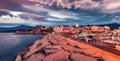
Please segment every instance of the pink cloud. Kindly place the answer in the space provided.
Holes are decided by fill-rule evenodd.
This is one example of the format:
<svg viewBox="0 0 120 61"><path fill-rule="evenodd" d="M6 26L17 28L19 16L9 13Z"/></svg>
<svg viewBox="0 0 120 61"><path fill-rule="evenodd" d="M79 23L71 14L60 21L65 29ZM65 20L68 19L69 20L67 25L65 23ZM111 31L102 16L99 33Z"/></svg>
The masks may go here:
<svg viewBox="0 0 120 61"><path fill-rule="evenodd" d="M106 13L113 13L120 12L120 7L119 3L120 5L120 0L73 0L71 3L71 0L29 0L27 1L32 2L42 5L46 5L50 6L55 5L58 7L66 8L70 9L68 8L72 8L72 6L75 6L75 8L86 9L99 9L99 11Z"/></svg>

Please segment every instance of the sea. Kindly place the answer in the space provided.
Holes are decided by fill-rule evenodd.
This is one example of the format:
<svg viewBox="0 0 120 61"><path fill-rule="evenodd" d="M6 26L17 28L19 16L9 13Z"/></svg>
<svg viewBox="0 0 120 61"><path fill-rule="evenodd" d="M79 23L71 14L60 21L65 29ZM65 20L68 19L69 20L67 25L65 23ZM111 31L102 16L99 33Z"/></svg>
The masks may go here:
<svg viewBox="0 0 120 61"><path fill-rule="evenodd" d="M45 35L46 34L32 35L21 35L23 34L19 35L14 33L0 33L0 61L14 61L14 60L19 53L21 51L22 51L29 46L34 42L39 39L43 38Z"/></svg>

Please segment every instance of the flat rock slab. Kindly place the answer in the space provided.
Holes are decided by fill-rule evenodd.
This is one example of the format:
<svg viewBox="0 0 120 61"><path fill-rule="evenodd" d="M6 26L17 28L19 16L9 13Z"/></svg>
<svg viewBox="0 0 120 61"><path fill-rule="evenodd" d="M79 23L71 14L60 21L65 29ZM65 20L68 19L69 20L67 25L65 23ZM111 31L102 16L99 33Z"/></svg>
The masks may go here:
<svg viewBox="0 0 120 61"><path fill-rule="evenodd" d="M69 45L63 45L61 46L65 51L72 52L73 52L73 47Z"/></svg>
<svg viewBox="0 0 120 61"><path fill-rule="evenodd" d="M75 53L71 54L71 59L74 61L97 61L95 58L87 56L80 54Z"/></svg>
<svg viewBox="0 0 120 61"><path fill-rule="evenodd" d="M44 49L46 55L52 54L58 52L59 51L63 51L61 47L59 46L54 46L48 45L50 46L46 46Z"/></svg>
<svg viewBox="0 0 120 61"><path fill-rule="evenodd" d="M31 49L30 50L29 52L24 55L24 58L27 58L35 53L39 51L40 52L45 46L49 45L48 41L47 43L44 43L40 46L36 46Z"/></svg>
<svg viewBox="0 0 120 61"><path fill-rule="evenodd" d="M23 58L19 55L17 56L15 61L21 61L22 59Z"/></svg>
<svg viewBox="0 0 120 61"><path fill-rule="evenodd" d="M71 55L67 52L63 51L49 55L46 57L45 58L43 61L71 61L69 59L69 55Z"/></svg>
<svg viewBox="0 0 120 61"><path fill-rule="evenodd" d="M41 53L36 53L38 54L34 54L25 60L26 61L42 61L45 56L40 54Z"/></svg>

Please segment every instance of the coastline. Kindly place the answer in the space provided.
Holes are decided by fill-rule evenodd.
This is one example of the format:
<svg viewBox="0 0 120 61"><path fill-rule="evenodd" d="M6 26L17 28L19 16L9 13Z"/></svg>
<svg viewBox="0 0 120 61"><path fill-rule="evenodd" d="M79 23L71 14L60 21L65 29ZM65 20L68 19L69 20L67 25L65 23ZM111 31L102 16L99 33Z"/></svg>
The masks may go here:
<svg viewBox="0 0 120 61"><path fill-rule="evenodd" d="M88 60L97 61L101 60L106 61L116 61L120 60L119 56L113 54L97 48L87 44L81 43L77 41L73 40L69 38L64 37L57 34L48 34L44 37L42 38L44 39L40 39L36 41L30 46L23 51L18 54L18 56L17 56L15 61L25 61L23 60L28 61L58 61L56 60L65 61L75 61L84 60L83 58L87 58L85 59L88 61ZM84 57L82 58L80 57Z"/></svg>

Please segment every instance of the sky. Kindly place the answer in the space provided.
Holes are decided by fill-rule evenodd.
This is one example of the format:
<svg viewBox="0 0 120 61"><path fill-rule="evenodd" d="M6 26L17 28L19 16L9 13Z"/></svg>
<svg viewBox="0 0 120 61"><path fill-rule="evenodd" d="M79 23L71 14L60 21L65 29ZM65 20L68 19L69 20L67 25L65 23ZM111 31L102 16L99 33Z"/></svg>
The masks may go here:
<svg viewBox="0 0 120 61"><path fill-rule="evenodd" d="M120 0L0 0L0 27L11 27L19 25L27 25L32 26L41 25L48 26L65 25L75 25L75 23L79 23L79 25L103 24L114 23L120 23Z"/></svg>

